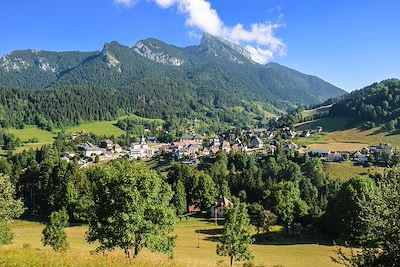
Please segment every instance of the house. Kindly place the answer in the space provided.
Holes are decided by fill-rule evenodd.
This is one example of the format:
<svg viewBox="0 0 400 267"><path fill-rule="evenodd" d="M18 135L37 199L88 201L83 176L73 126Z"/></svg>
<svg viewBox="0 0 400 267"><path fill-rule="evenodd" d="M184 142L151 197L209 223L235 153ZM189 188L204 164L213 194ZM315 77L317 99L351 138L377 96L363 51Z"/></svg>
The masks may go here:
<svg viewBox="0 0 400 267"><path fill-rule="evenodd" d="M63 152L61 155L62 157L66 157L70 159L74 158L76 156L75 152Z"/></svg>
<svg viewBox="0 0 400 267"><path fill-rule="evenodd" d="M214 145L214 147L213 145L210 149L211 154L214 155L218 153L220 149L218 148L220 147L218 147Z"/></svg>
<svg viewBox="0 0 400 267"><path fill-rule="evenodd" d="M214 138L212 141L213 146L220 147L221 146L220 139L217 137L218 138Z"/></svg>
<svg viewBox="0 0 400 267"><path fill-rule="evenodd" d="M85 142L81 147L84 151L84 157L88 158L92 156L93 155L101 155L103 152L103 150L102 150L98 147L89 142Z"/></svg>
<svg viewBox="0 0 400 267"><path fill-rule="evenodd" d="M311 136L311 132L308 130L304 130L301 134L302 137L307 137Z"/></svg>
<svg viewBox="0 0 400 267"><path fill-rule="evenodd" d="M288 153L288 152L293 150L293 151L298 149L298 145L295 143L294 142L286 144L284 148L283 149L284 152L287 153Z"/></svg>
<svg viewBox="0 0 400 267"><path fill-rule="evenodd" d="M266 136L268 140L272 140L274 137L274 133L271 131L267 131L266 134Z"/></svg>
<svg viewBox="0 0 400 267"><path fill-rule="evenodd" d="M331 152L331 151L324 149L309 149L308 148L307 153L312 156L327 157Z"/></svg>
<svg viewBox="0 0 400 267"><path fill-rule="evenodd" d="M189 205L187 209L187 210L189 214L193 214L201 212L200 206L199 208L197 205L193 204L191 205Z"/></svg>
<svg viewBox="0 0 400 267"><path fill-rule="evenodd" d="M188 135L182 135L180 139L181 142L189 141L193 141L197 143L201 143L201 138L197 137L198 136Z"/></svg>
<svg viewBox="0 0 400 267"><path fill-rule="evenodd" d="M118 144L114 144L113 149L115 153L121 153L122 151L122 147Z"/></svg>
<svg viewBox="0 0 400 267"><path fill-rule="evenodd" d="M228 137L230 141L231 139L232 141L236 139L236 134L234 133L229 133Z"/></svg>
<svg viewBox="0 0 400 267"><path fill-rule="evenodd" d="M149 148L144 138L142 137L143 138L139 141L141 142L132 143L127 153L129 160L141 158L148 158L153 156L154 154L154 150L151 148Z"/></svg>
<svg viewBox="0 0 400 267"><path fill-rule="evenodd" d="M256 128L252 130L253 133L258 136L263 137L264 135L267 131L267 129L263 128Z"/></svg>
<svg viewBox="0 0 400 267"><path fill-rule="evenodd" d="M205 146L201 152L202 155L205 156L209 156L210 154L210 149L206 147Z"/></svg>
<svg viewBox="0 0 400 267"><path fill-rule="evenodd" d="M364 164L368 162L369 160L369 156L367 155L363 155L365 154L361 155L357 158L357 162L360 164Z"/></svg>
<svg viewBox="0 0 400 267"><path fill-rule="evenodd" d="M251 147L254 148L262 148L263 146L263 141L258 137L254 139L253 139L250 144Z"/></svg>
<svg viewBox="0 0 400 267"><path fill-rule="evenodd" d="M65 156L63 156L59 159L62 161L64 161L69 162L70 160L70 158Z"/></svg>
<svg viewBox="0 0 400 267"><path fill-rule="evenodd" d="M214 218L220 218L224 217L225 210L230 208L234 206L233 205L226 197L222 196L219 196L221 197L217 199L213 206L210 207L210 216Z"/></svg>
<svg viewBox="0 0 400 267"><path fill-rule="evenodd" d="M109 139L105 139L107 140L102 140L100 143L100 147L102 148L111 149L113 145L113 141Z"/></svg>
<svg viewBox="0 0 400 267"><path fill-rule="evenodd" d="M284 132L284 137L287 139L294 139L296 135L296 132L290 129L286 129Z"/></svg>
<svg viewBox="0 0 400 267"><path fill-rule="evenodd" d="M80 159L78 162L78 163L80 167L81 168L85 168L88 164L88 162L84 159Z"/></svg>
<svg viewBox="0 0 400 267"><path fill-rule="evenodd" d="M222 146L221 148L224 152L228 154L228 152L229 154L231 150L231 146L229 142L225 140L222 142Z"/></svg>
<svg viewBox="0 0 400 267"><path fill-rule="evenodd" d="M333 162L338 162L342 161L343 157L341 153L335 152L333 153L329 153L326 159L326 161Z"/></svg>
<svg viewBox="0 0 400 267"><path fill-rule="evenodd" d="M370 152L373 153L380 153L391 154L393 152L393 148L392 148L387 145L382 145L382 144L378 146L371 146L370 148Z"/></svg>
<svg viewBox="0 0 400 267"><path fill-rule="evenodd" d="M233 146L232 144L231 150L238 153L242 152L246 152L247 151L247 147L242 144L234 144Z"/></svg>

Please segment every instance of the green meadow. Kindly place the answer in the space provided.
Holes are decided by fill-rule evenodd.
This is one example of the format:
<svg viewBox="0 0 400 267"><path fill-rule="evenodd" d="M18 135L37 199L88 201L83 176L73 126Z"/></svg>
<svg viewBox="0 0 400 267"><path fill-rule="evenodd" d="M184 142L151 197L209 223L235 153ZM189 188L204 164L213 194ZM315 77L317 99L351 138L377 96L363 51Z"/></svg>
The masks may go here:
<svg viewBox="0 0 400 267"><path fill-rule="evenodd" d="M176 247L173 260L168 259L164 254L152 253L145 250L136 259L129 261L125 259L121 251L116 251L104 254L91 253L97 246L87 244L84 237L87 230L87 226L71 226L66 229L70 246L69 251L57 253L48 248L43 247L40 240L44 225L36 222L20 221L13 222L13 229L15 236L13 244L0 247L0 266L135 266L228 266L228 259L216 255L216 242L222 231L222 226L216 226L213 221L200 218L190 218L177 223L175 233L177 237ZM254 256L254 263L263 266L310 267L329 266L337 266L332 262L330 257L335 255L335 247L316 237L288 237L282 233L280 227L273 227L269 238L257 238L255 243L251 246ZM242 266L243 263L239 263L234 266Z"/></svg>

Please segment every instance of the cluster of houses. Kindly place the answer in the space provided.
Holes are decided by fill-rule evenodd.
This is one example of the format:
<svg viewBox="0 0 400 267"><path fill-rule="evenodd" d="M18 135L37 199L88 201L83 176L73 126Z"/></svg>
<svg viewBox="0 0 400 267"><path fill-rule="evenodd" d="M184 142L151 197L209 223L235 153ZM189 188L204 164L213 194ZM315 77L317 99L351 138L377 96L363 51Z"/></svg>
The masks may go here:
<svg viewBox="0 0 400 267"><path fill-rule="evenodd" d="M372 155L390 155L394 152L393 148L384 144L376 146L365 147L360 150L356 151L332 151L325 149L308 149L307 152L310 156L318 157L325 161L330 162L340 162L347 158L358 163L362 165L367 164L370 160Z"/></svg>
<svg viewBox="0 0 400 267"><path fill-rule="evenodd" d="M236 152L246 152L248 148L239 138L237 138L235 134L231 134L227 135L223 134L223 135L210 139L204 140L194 135L183 135L180 140L171 144L165 145L160 148L160 152L165 153L170 153L174 158L190 165L197 163L199 157L211 157L216 155L220 151L224 151L225 153Z"/></svg>

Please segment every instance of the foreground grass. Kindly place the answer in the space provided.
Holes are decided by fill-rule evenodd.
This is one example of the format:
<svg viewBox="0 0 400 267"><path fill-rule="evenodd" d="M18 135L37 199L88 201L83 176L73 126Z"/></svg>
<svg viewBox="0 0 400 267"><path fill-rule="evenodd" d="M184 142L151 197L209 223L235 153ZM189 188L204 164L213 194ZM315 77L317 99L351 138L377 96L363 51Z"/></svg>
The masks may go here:
<svg viewBox="0 0 400 267"><path fill-rule="evenodd" d="M374 166L369 167L365 167L357 165L354 165L354 163L350 161L346 161L341 163L328 162L324 163L324 168L327 173L333 178L335 179L339 179L341 181L346 181L354 177L369 177L369 175L373 175L377 173L381 173L383 172L383 168Z"/></svg>
<svg viewBox="0 0 400 267"><path fill-rule="evenodd" d="M13 229L16 235L13 244L0 247L0 266L128 266L132 265L139 266L228 266L228 258L216 256L216 240L222 232L222 226L217 226L207 220L191 218L188 220L177 223L176 228L177 241L174 258L170 261L164 254L152 253L145 250L139 257L132 262L126 261L121 251L117 251L103 255L89 253L95 249L95 245L90 245L85 242L84 235L87 230L86 226L73 226L66 229L70 248L67 252L56 253L47 248L43 248L40 239L44 224L24 221L14 222ZM319 240L312 238L290 238L277 234L264 241L257 241L251 248L255 257L254 263L269 266L277 265L298 267L337 266L331 261L330 256L334 256L334 246L328 245L321 245ZM273 231L279 231L278 227Z"/></svg>

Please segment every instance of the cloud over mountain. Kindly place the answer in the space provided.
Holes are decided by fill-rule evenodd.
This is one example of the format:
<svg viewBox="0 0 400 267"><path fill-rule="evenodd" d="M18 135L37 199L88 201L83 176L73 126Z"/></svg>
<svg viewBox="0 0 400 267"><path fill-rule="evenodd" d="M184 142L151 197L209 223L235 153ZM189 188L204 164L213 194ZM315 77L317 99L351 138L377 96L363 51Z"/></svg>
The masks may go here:
<svg viewBox="0 0 400 267"><path fill-rule="evenodd" d="M245 28L241 23L231 26L225 24L220 17L209 1L205 0L147 0L155 3L162 8L176 8L178 12L185 16L185 23L187 27L192 29L188 32L190 37L202 36L198 32L206 32L212 35L220 37L229 40L246 48L254 61L264 64L271 60L276 55L282 56L286 54L286 44L275 35L275 30L284 26L280 23L266 22L255 23L251 24L249 28ZM114 0L114 2L121 5L132 6L137 0Z"/></svg>
<svg viewBox="0 0 400 267"><path fill-rule="evenodd" d="M171 8L176 7L180 13L186 17L186 25L191 28L206 32L219 37L227 39L243 46L250 52L252 59L260 63L265 63L267 62L276 55L286 55L286 44L280 39L275 36L275 30L283 26L282 24L269 22L252 24L248 30L240 23L233 26L229 26L224 23L219 16L216 10L212 8L211 3L206 0L154 0L161 8Z"/></svg>

